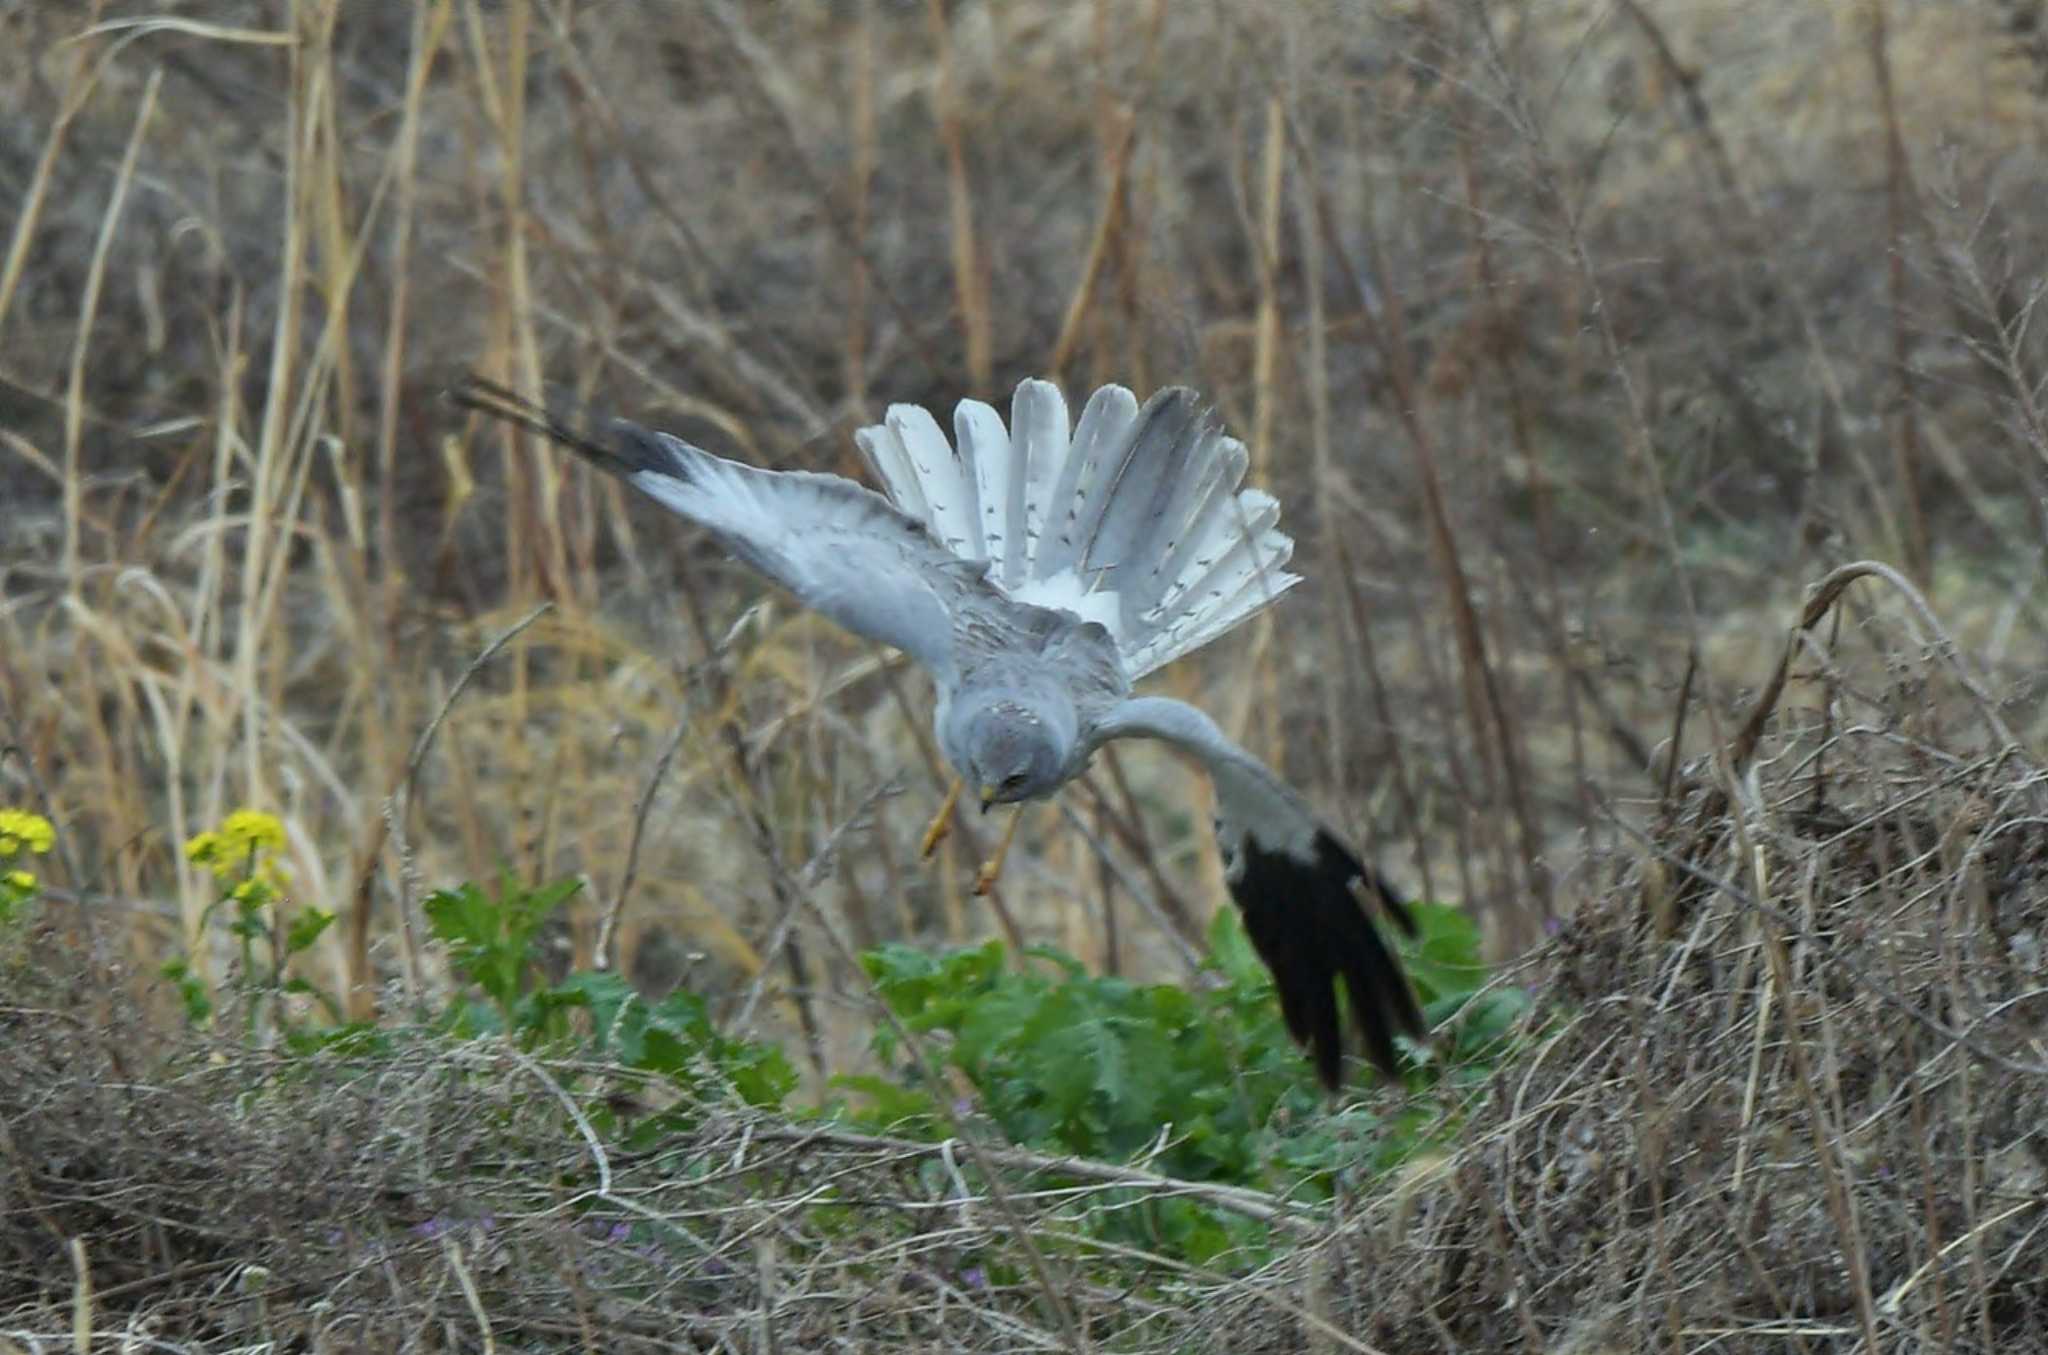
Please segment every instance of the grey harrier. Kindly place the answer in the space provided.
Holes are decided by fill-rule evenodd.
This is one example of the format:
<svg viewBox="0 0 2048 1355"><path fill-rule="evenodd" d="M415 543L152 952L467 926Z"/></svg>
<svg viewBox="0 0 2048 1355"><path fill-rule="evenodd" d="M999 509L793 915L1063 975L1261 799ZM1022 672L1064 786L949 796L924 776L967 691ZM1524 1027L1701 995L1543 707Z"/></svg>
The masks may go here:
<svg viewBox="0 0 2048 1355"><path fill-rule="evenodd" d="M1142 406L1122 386L1102 386L1073 425L1058 387L1027 379L1014 392L1009 429L987 403L961 401L950 443L926 409L900 404L855 437L887 496L835 475L751 468L633 423L543 407L473 376L452 392L457 403L536 429L708 531L738 557L847 630L902 650L934 677L938 743L984 806L1045 798L1082 772L1097 749L1122 736L1160 739L1198 760L1214 782L1225 876L1256 949L1273 973L1289 1031L1309 1049L1324 1084L1339 1085L1344 1044L1337 989L1341 981L1370 1060L1390 1076L1398 1070L1395 1035L1423 1038L1424 1020L1396 959L1364 910L1369 895L1410 935L1416 926L1394 891L1320 823L1299 795L1193 705L1132 694L1132 682L1240 625L1299 581L1282 569L1293 551L1271 496L1240 486L1248 464L1244 444L1222 433L1187 388L1162 389Z"/></svg>

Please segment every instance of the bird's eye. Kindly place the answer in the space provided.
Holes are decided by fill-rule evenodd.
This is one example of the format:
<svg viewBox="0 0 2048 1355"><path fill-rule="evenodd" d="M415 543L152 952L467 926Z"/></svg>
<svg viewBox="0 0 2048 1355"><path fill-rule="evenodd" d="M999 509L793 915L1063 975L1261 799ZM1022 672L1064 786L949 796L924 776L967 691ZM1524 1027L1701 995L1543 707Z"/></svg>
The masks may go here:
<svg viewBox="0 0 2048 1355"><path fill-rule="evenodd" d="M1026 783L1028 779L1027 775L1023 773L1015 773L1003 779L999 787L1006 792L1021 789Z"/></svg>

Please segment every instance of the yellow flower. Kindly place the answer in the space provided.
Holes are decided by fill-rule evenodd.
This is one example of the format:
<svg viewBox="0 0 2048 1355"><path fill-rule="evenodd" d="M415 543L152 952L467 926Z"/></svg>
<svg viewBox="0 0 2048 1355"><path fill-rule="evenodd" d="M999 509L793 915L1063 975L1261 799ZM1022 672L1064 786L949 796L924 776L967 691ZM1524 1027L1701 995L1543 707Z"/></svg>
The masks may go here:
<svg viewBox="0 0 2048 1355"><path fill-rule="evenodd" d="M15 809L0 809L0 859L12 858L24 847L33 854L48 853L54 842L54 829L47 819L37 814Z"/></svg>
<svg viewBox="0 0 2048 1355"><path fill-rule="evenodd" d="M24 870L13 870L0 877L0 883L21 894L27 894L37 887L37 877L31 872Z"/></svg>
<svg viewBox="0 0 2048 1355"><path fill-rule="evenodd" d="M242 855L252 848L266 848L276 851L285 847L285 833L280 820L274 815L261 811L244 808L231 813L222 825L221 834L238 848L237 855Z"/></svg>
<svg viewBox="0 0 2048 1355"><path fill-rule="evenodd" d="M245 807L230 813L217 830L203 831L187 839L184 850L188 860L207 869L224 884L252 873L264 877L272 889L281 891L289 881L280 866L264 859L267 854L284 851L286 840L283 825L275 815Z"/></svg>

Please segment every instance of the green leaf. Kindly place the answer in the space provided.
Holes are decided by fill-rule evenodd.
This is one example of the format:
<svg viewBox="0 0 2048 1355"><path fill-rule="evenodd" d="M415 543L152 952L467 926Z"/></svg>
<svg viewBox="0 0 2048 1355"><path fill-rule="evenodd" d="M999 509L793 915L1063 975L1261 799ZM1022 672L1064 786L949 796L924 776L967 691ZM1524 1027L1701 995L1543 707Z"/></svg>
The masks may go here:
<svg viewBox="0 0 2048 1355"><path fill-rule="evenodd" d="M284 1032L285 1048L302 1057L328 1051L344 1057L365 1059L386 1057L395 1052L396 1046L389 1033L372 1021L353 1021L322 1028L295 1027Z"/></svg>
<svg viewBox="0 0 2048 1355"><path fill-rule="evenodd" d="M875 1075L839 1075L831 1080L832 1087L857 1093L866 1099L867 1104L853 1112L852 1118L858 1123L894 1133L934 1133L940 1123L941 1111L938 1101L926 1090L902 1085Z"/></svg>
<svg viewBox="0 0 2048 1355"><path fill-rule="evenodd" d="M1258 956L1243 926L1241 916L1235 907L1217 908L1209 928L1210 961L1235 986L1241 989L1264 991L1271 988L1270 974Z"/></svg>
<svg viewBox="0 0 2048 1355"><path fill-rule="evenodd" d="M485 991L511 1022L536 958L533 952L535 937L548 916L580 888L580 880L566 879L535 889L525 889L508 872L501 877L497 898L488 896L472 882L455 889L435 891L423 904L432 934L448 948L458 975Z"/></svg>
<svg viewBox="0 0 2048 1355"><path fill-rule="evenodd" d="M159 971L162 976L172 981L179 996L184 1015L189 1024L196 1026L205 1024L211 1017L213 1010L206 984L192 969L185 956L175 956L163 963Z"/></svg>
<svg viewBox="0 0 2048 1355"><path fill-rule="evenodd" d="M542 1001L552 1011L579 1008L590 1013L592 1027L591 1052L601 1055L612 1051L615 1044L631 1039L631 1032L619 1031L622 1014L636 1007L644 1009L645 1005L639 994L624 977L613 971L578 971L565 977L562 982L544 991ZM621 1053L620 1060L629 1064L634 1062L632 1055Z"/></svg>
<svg viewBox="0 0 2048 1355"><path fill-rule="evenodd" d="M622 976L614 972L577 971L555 986L537 991L528 1000L538 1015L523 1028L555 1031L558 1013L573 1009L585 1011L590 1019L589 1052L690 1088L699 1087L708 1071L723 1077L743 1099L756 1106L779 1107L800 1081L780 1049L772 1045L728 1038L714 1029L702 998L680 988L652 1005Z"/></svg>
<svg viewBox="0 0 2048 1355"><path fill-rule="evenodd" d="M287 932L285 948L287 954L297 954L310 948L335 920L335 915L330 911L314 906L309 906L298 913Z"/></svg>
<svg viewBox="0 0 2048 1355"><path fill-rule="evenodd" d="M721 1040L718 1062L738 1093L750 1104L762 1108L778 1108L796 1089L800 1079L779 1047L763 1043Z"/></svg>
<svg viewBox="0 0 2048 1355"><path fill-rule="evenodd" d="M1528 993L1520 987L1502 987L1478 994L1461 995L1454 1010L1444 1013L1443 1021L1455 1020L1455 1055L1468 1059L1482 1058L1493 1052L1511 1037L1517 1024L1530 1009L1532 1001Z"/></svg>
<svg viewBox="0 0 2048 1355"><path fill-rule="evenodd" d="M1480 934L1476 925L1462 910L1441 905L1422 903L1409 905L1421 932L1420 939L1405 948L1404 964L1426 1003L1449 995L1470 993L1485 983L1489 975L1481 954Z"/></svg>
<svg viewBox="0 0 2048 1355"><path fill-rule="evenodd" d="M1085 968L1078 959L1047 943L1028 945L1023 952L1027 957L1043 960L1055 966L1068 979L1082 979L1087 977Z"/></svg>
<svg viewBox="0 0 2048 1355"><path fill-rule="evenodd" d="M229 933L245 940L255 940L267 938L269 931L267 921L262 915L262 906L259 902L248 900L235 900L235 919L227 925Z"/></svg>

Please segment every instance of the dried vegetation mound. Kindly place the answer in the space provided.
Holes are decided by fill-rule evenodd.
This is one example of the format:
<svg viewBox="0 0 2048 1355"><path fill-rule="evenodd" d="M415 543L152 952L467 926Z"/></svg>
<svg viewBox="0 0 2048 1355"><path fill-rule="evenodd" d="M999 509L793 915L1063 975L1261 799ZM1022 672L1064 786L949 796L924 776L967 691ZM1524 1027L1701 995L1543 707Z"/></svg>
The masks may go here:
<svg viewBox="0 0 2048 1355"><path fill-rule="evenodd" d="M1459 1149L1363 1209L1354 1230L1289 1262L1326 1319L1387 1351L2048 1351L2048 840L2043 771L1924 610L1875 615L1851 584L1874 573L1916 602L1889 572L1850 566L1817 589L1778 673L1722 737L1731 776L1698 766L1610 857L1612 884L1548 948L1547 1032L1498 1075ZM1296 1349L1318 1324L1289 1318L1259 1348ZM1271 1324L1275 1309L1238 1292L1224 1320Z"/></svg>
<svg viewBox="0 0 2048 1355"><path fill-rule="evenodd" d="M77 1319L92 1350L372 1350L465 1349L597 1351L1062 1348L1077 1323L1144 1345L1185 1340L1191 1319L1140 1261L1097 1256L1081 1275L1061 1260L1057 1305L1036 1268L1058 1244L1051 1212L1074 1198L1074 1189L982 1195L973 1151L856 1135L711 1104L645 1148L627 1152L593 1132L588 1116L565 1112L572 1083L587 1093L602 1070L541 1063L497 1045L426 1039L356 1056L275 1057L233 1048L184 1050L149 1073L134 1069L121 1030L14 1007L0 1032L0 1349L70 1347Z"/></svg>

